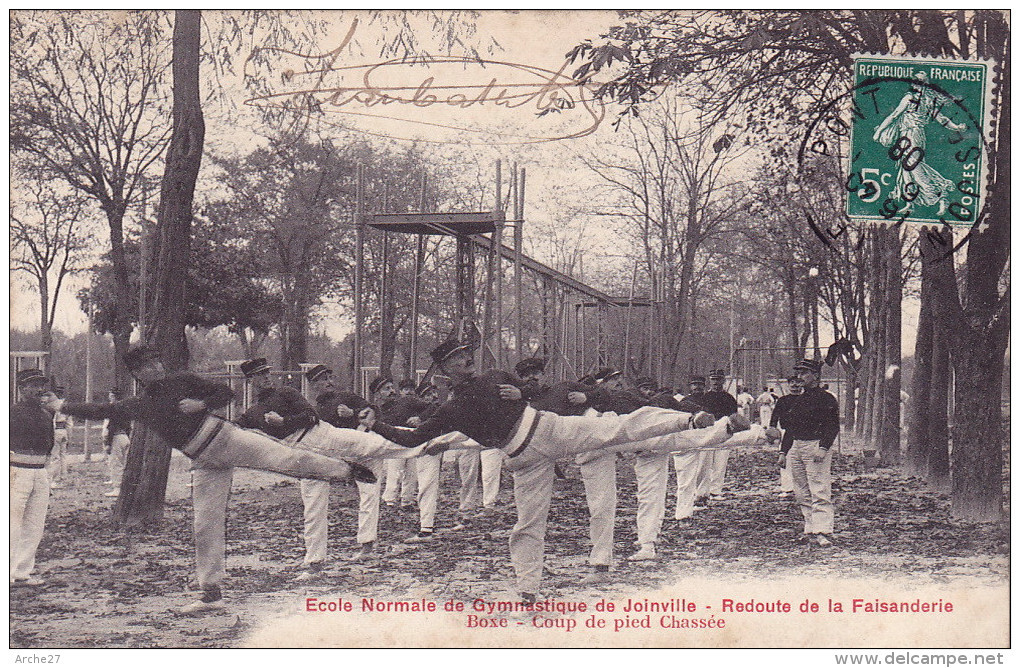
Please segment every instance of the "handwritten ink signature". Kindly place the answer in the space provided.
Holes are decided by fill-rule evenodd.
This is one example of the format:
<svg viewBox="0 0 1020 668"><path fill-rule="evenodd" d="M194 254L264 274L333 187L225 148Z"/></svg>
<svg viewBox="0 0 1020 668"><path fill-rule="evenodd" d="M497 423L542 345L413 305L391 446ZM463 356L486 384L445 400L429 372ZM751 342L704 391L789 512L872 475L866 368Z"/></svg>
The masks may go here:
<svg viewBox="0 0 1020 668"><path fill-rule="evenodd" d="M606 116L605 105L594 95L595 85L578 81L565 74L566 62L556 71L518 63L466 57L439 57L413 60L395 59L366 65L332 66L312 68L302 72L284 70L282 84L294 84L294 88L272 92L245 100L247 105L277 108L308 115L318 115L323 121L329 112L496 136L514 135L512 140L492 143L534 143L584 137L594 132ZM501 111L530 110L536 119L554 115L560 126L565 122L571 128L554 127L554 123L529 123L529 133L511 133L452 121L460 111L483 108L496 114ZM474 82L464 82L476 68L486 72ZM339 85L326 85L329 77L342 79ZM413 112L402 115L389 111L398 108ZM306 61L321 60L323 56L304 56ZM426 69L423 77L414 70ZM355 79L355 83L345 84L345 79Z"/></svg>

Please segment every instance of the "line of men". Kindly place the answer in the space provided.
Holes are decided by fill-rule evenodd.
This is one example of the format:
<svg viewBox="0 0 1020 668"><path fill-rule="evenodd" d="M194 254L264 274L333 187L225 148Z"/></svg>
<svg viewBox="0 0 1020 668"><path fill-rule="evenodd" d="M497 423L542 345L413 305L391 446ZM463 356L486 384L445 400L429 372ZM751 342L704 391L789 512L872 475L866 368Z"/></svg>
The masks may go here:
<svg viewBox="0 0 1020 668"><path fill-rule="evenodd" d="M447 400L424 400L409 394L395 397L392 381L380 377L370 387L373 402L333 387L331 370L320 364L307 372L316 405L291 388L273 386L265 359L247 361L241 368L256 390L256 403L233 425L211 414L233 398L229 388L188 373L167 374L153 350L133 349L124 360L144 389L139 397L106 404L73 404L54 398L38 403L79 417L143 421L192 459L196 564L202 597L180 611L187 613L223 608L226 505L234 466L272 471L302 479L306 547L304 579L316 577L325 562L329 483L355 478L359 488L358 559L370 557L377 538L382 460L416 464L421 531L407 542L433 540L440 457L446 450L457 457L462 479L461 510L470 517L480 470L484 497L493 499L498 492L500 464L513 473L518 520L510 534L510 554L522 600L535 600L543 568L544 540L556 460L572 456L580 458L591 515L593 580L604 576L612 560L612 531L615 520L615 453L633 452L638 482L638 560L655 558L655 544L663 521L669 453L684 456L777 439L779 430L752 429L735 411L717 417L686 397L657 394L650 379L639 379L637 393L622 389L620 373L607 368L586 382L543 385L541 360L526 360L517 366L518 377L496 370L475 374L472 346L449 340L432 351L433 361L450 384ZM15 545L12 503L12 553Z"/></svg>

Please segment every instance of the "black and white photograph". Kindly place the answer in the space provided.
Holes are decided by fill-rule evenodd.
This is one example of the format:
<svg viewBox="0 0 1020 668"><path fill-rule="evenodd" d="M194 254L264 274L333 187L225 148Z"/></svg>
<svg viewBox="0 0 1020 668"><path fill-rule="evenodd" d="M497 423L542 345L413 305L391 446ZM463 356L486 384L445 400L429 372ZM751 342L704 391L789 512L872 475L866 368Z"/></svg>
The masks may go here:
<svg viewBox="0 0 1020 668"><path fill-rule="evenodd" d="M526 9L14 9L9 11L10 663L134 664L152 654L105 650L660 648L699 650L685 660L860 664L1004 665L1010 652L1010 11L950 9L699 10ZM182 654L190 662L230 661L229 651Z"/></svg>

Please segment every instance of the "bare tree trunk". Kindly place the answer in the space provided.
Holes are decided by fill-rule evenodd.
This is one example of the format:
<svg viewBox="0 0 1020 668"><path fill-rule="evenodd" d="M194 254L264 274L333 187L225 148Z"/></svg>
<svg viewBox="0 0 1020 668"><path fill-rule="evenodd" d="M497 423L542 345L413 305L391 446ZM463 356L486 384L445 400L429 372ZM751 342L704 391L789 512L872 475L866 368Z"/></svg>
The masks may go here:
<svg viewBox="0 0 1020 668"><path fill-rule="evenodd" d="M931 235L923 230L918 237L922 264L921 301L910 406L910 421L907 454L907 472L925 478L933 489L948 491L949 483L948 416L948 398L950 378L950 349L945 334L936 327L935 319L936 283L935 272L948 272L946 282L955 283L953 263L951 257L940 257L942 244L935 244ZM951 233L947 230L942 233L951 239Z"/></svg>
<svg viewBox="0 0 1020 668"><path fill-rule="evenodd" d="M1001 401L1002 372L1006 335L992 336L971 332L972 340L954 354L954 366L956 370L956 402L952 440L952 517L970 521L997 521L1002 519L1003 485L1003 441Z"/></svg>
<svg viewBox="0 0 1020 668"><path fill-rule="evenodd" d="M111 333L113 338L115 351L115 384L119 387L130 387L130 376L122 360L130 348L132 303L131 286L125 251L123 227L124 207L104 202L111 237L111 261L114 278L116 309Z"/></svg>
<svg viewBox="0 0 1020 668"><path fill-rule="evenodd" d="M880 447L880 430L882 424L885 358L885 322L887 302L885 296L885 274L883 270L881 237L878 230L872 230L869 262L872 287L868 315L870 323L869 328L871 335L868 345L870 351L869 378L867 405L867 410L864 416L865 423L863 448L865 460L869 465L875 462Z"/></svg>
<svg viewBox="0 0 1020 668"><path fill-rule="evenodd" d="M797 311L796 288L795 282L792 279L785 282L784 288L787 298L788 324L791 346L795 348L795 356L798 361L804 358L804 349L800 341L797 324Z"/></svg>
<svg viewBox="0 0 1020 668"><path fill-rule="evenodd" d="M845 368L847 372L847 379L846 400L843 415L844 428L848 431L855 431L856 427L857 410L856 399L858 396L860 384L860 379L859 374L847 365Z"/></svg>
<svg viewBox="0 0 1020 668"><path fill-rule="evenodd" d="M875 381L875 351L870 346L865 352L862 364L863 376L863 382L861 386L860 399L857 422L857 434L865 441L864 450L873 450L867 442L870 426L870 417L872 413Z"/></svg>
<svg viewBox="0 0 1020 668"><path fill-rule="evenodd" d="M950 344L944 332L935 329L933 339L931 385L927 415L929 442L927 464L927 480L930 487L935 490L947 492L951 490L949 439L949 396L951 381L951 355ZM948 261L947 266L952 272L952 263Z"/></svg>
<svg viewBox="0 0 1020 668"><path fill-rule="evenodd" d="M188 356L185 329L186 281L190 247L193 195L201 162L204 140L204 126L199 89L200 15L198 11L178 10L175 15L173 43L173 78L174 82L173 129L162 183L157 228L157 269L151 341L157 347L168 370L181 370L187 368ZM149 527L161 519L171 452L170 447L151 431L137 429L130 445L120 496L115 509L114 520L118 525Z"/></svg>
<svg viewBox="0 0 1020 668"><path fill-rule="evenodd" d="M311 298L311 277L308 272L308 263L301 261L291 273L293 282L289 291L285 291L284 317L281 326L281 368L285 370L297 369L299 364L308 361L307 357L309 322L309 314Z"/></svg>
<svg viewBox="0 0 1020 668"><path fill-rule="evenodd" d="M1010 326L1009 291L1000 297L998 288L1010 256L1011 164L1011 82L1009 30L1002 12L978 12L979 38L984 31L984 43L979 42L979 56L994 58L998 64L1000 97L994 150L989 158L993 176L984 229L972 235L967 250L965 297L961 299L957 281L942 280L937 291L939 298L936 325L951 343L953 365L955 372L955 407L952 437L952 517L969 521L997 521L1003 518L1003 474L1002 379Z"/></svg>
<svg viewBox="0 0 1020 668"><path fill-rule="evenodd" d="M882 230L884 238L883 258L885 269L885 310L884 355L882 409L882 420L879 432L881 459L885 465L899 466L901 458L900 420L901 409L901 319L902 295L901 239L897 228Z"/></svg>
<svg viewBox="0 0 1020 668"><path fill-rule="evenodd" d="M930 436L930 405L934 364L933 354L935 349L932 307L933 291L931 272L933 249L923 230L919 235L918 246L921 258L921 276L920 309L918 318L908 422L908 443L904 470L908 474L928 479Z"/></svg>

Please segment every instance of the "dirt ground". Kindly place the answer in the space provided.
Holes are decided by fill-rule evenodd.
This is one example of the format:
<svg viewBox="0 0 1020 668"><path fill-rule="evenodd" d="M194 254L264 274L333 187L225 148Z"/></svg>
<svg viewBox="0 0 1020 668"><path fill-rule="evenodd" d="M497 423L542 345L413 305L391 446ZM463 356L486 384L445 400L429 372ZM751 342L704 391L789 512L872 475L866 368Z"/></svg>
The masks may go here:
<svg viewBox="0 0 1020 668"><path fill-rule="evenodd" d="M511 480L505 472L500 506L465 530L454 531L457 483L455 466L444 465L437 527L442 539L421 547L399 542L417 529L417 512L383 508L380 528L381 559L357 564L345 560L354 549L357 501L354 487L334 486L331 500L330 551L332 559L321 581L307 585L294 582L302 554L300 495L295 482L249 471L237 471L228 522L228 610L196 617L179 617L170 611L194 597L188 461L174 456L163 525L151 532L128 534L111 528L112 499L104 497L105 461L82 462L79 454L61 488L54 490L38 563L45 587L10 591L10 648L133 648L281 646L403 646L517 644L510 634L497 641L455 636L408 635L392 641L385 633L358 635L349 624L339 636L302 612L307 597L399 600L423 598L437 601L510 600L513 585L506 540L514 520ZM611 583L585 586L580 581L587 572L588 514L576 465L564 465L569 479L556 481L547 542L543 598L594 601L681 590L705 605L715 596L781 595L796 601L811 595L873 598L888 593L990 592L985 601L1008 595L1009 523L968 525L950 520L948 499L889 469L867 470L847 443L834 462L838 544L830 550L793 544L802 526L795 503L779 498L774 449L751 449L730 454L727 497L685 521L665 520L657 562L628 562L625 557L635 550L635 486L633 468L618 460L619 508L616 533L616 558ZM873 646L832 619L832 635L824 642L788 628L779 635L723 635L707 639L691 636L664 641L606 636L604 644L683 646ZM523 644L576 644L582 636L560 641L537 629ZM1002 630L977 638L975 647L998 644ZM666 517L672 518L674 489L672 470ZM1008 607L991 612L1008 625ZM947 647L959 642L957 635L946 635ZM897 646L875 635L880 646Z"/></svg>

